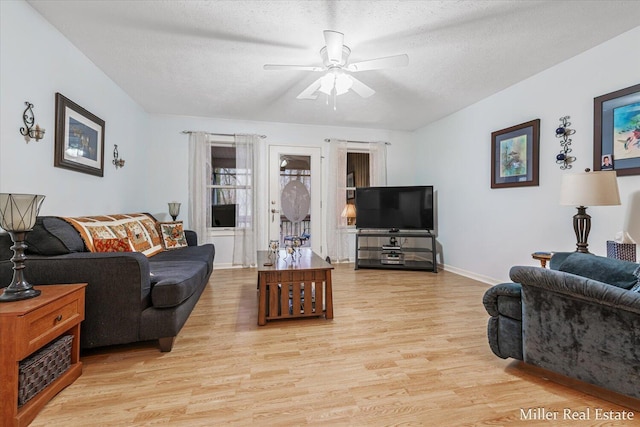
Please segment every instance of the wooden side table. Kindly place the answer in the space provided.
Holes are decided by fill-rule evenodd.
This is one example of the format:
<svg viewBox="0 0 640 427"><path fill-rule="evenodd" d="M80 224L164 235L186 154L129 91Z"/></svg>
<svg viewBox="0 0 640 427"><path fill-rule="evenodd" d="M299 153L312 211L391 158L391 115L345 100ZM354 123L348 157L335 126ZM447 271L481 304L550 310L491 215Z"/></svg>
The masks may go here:
<svg viewBox="0 0 640 427"><path fill-rule="evenodd" d="M535 252L533 253L532 254L532 258L539 261L540 263L542 268L546 268L546 265L553 255L553 253L551 252Z"/></svg>
<svg viewBox="0 0 640 427"><path fill-rule="evenodd" d="M69 285L58 285L36 286L42 292L40 296L30 299L0 304L0 340L2 344L0 355L0 392L1 426L27 426L51 398L78 378L82 372L82 364L79 358L80 344L80 324L84 318L85 284L73 284ZM18 408L19 362L62 335L73 335L70 367L50 384L22 406Z"/></svg>

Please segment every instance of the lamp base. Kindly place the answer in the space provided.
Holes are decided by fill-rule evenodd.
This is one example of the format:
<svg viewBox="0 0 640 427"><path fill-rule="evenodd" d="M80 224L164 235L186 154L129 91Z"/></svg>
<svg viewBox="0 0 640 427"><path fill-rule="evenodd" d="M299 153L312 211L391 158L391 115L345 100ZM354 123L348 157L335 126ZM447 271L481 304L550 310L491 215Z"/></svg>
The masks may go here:
<svg viewBox="0 0 640 427"><path fill-rule="evenodd" d="M33 298L39 296L42 291L34 289L14 290L16 291L6 288L2 295L0 295L0 303L5 302L9 302L23 300Z"/></svg>
<svg viewBox="0 0 640 427"><path fill-rule="evenodd" d="M582 206L577 207L578 212L574 215L573 220L574 232L575 232L577 241L576 246L576 252L585 253L589 253L588 249L588 236L590 231L591 225L591 217L586 212L587 207Z"/></svg>
<svg viewBox="0 0 640 427"><path fill-rule="evenodd" d="M25 242L27 231L8 231L14 244L11 248L15 254L10 260L14 263L13 268L14 272L13 279L10 285L4 288L4 292L0 296L0 302L9 302L23 300L33 298L40 295L42 291L35 290L31 284L25 279L24 274L25 263L26 257L24 253L27 246Z"/></svg>

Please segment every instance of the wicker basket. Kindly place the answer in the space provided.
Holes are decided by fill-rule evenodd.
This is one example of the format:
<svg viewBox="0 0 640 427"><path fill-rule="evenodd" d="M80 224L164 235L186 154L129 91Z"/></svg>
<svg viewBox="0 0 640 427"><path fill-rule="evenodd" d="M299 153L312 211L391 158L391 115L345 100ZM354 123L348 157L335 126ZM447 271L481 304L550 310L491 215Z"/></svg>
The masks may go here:
<svg viewBox="0 0 640 427"><path fill-rule="evenodd" d="M49 385L69 368L71 363L71 350L73 335L65 335L39 350L19 363L18 407L23 406L39 392Z"/></svg>

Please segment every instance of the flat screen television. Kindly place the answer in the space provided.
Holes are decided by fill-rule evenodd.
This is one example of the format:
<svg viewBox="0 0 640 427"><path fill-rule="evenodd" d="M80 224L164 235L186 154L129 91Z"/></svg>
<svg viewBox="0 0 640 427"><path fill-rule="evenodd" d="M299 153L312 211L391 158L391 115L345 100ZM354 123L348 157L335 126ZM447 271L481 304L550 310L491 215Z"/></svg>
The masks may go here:
<svg viewBox="0 0 640 427"><path fill-rule="evenodd" d="M433 230L434 226L433 197L433 186L397 186L393 187L368 187L356 188L355 200L356 214L356 229L385 229L390 231L407 230Z"/></svg>

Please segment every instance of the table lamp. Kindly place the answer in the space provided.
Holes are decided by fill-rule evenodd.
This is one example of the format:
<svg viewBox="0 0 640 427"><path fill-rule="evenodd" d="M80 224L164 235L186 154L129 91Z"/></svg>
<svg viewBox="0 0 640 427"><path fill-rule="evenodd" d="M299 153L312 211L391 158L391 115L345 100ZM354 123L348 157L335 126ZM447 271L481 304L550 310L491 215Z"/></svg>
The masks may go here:
<svg viewBox="0 0 640 427"><path fill-rule="evenodd" d="M560 204L563 205L576 206L578 211L573 218L573 225L577 240L576 252L589 253L587 241L591 226L591 217L586 212L587 206L602 206L619 205L621 204L615 171L597 171L591 172L587 168L584 173L567 174L563 176L561 187Z"/></svg>
<svg viewBox="0 0 640 427"><path fill-rule="evenodd" d="M356 213L355 206L352 204L346 204L341 214L341 216L347 218L347 225L353 225L353 223L356 217Z"/></svg>
<svg viewBox="0 0 640 427"><path fill-rule="evenodd" d="M181 203L175 202L169 202L168 205L169 209L169 213L173 220L174 221L176 221L176 219L180 212L180 209Z"/></svg>
<svg viewBox="0 0 640 427"><path fill-rule="evenodd" d="M32 230L42 203L45 197L41 195L22 194L0 193L0 227L7 231L14 243L11 248L15 254L12 258L14 274L11 283L0 296L0 302L7 302L28 299L38 296L41 292L28 283L24 277L25 259L24 251L28 247L25 243L26 233Z"/></svg>

